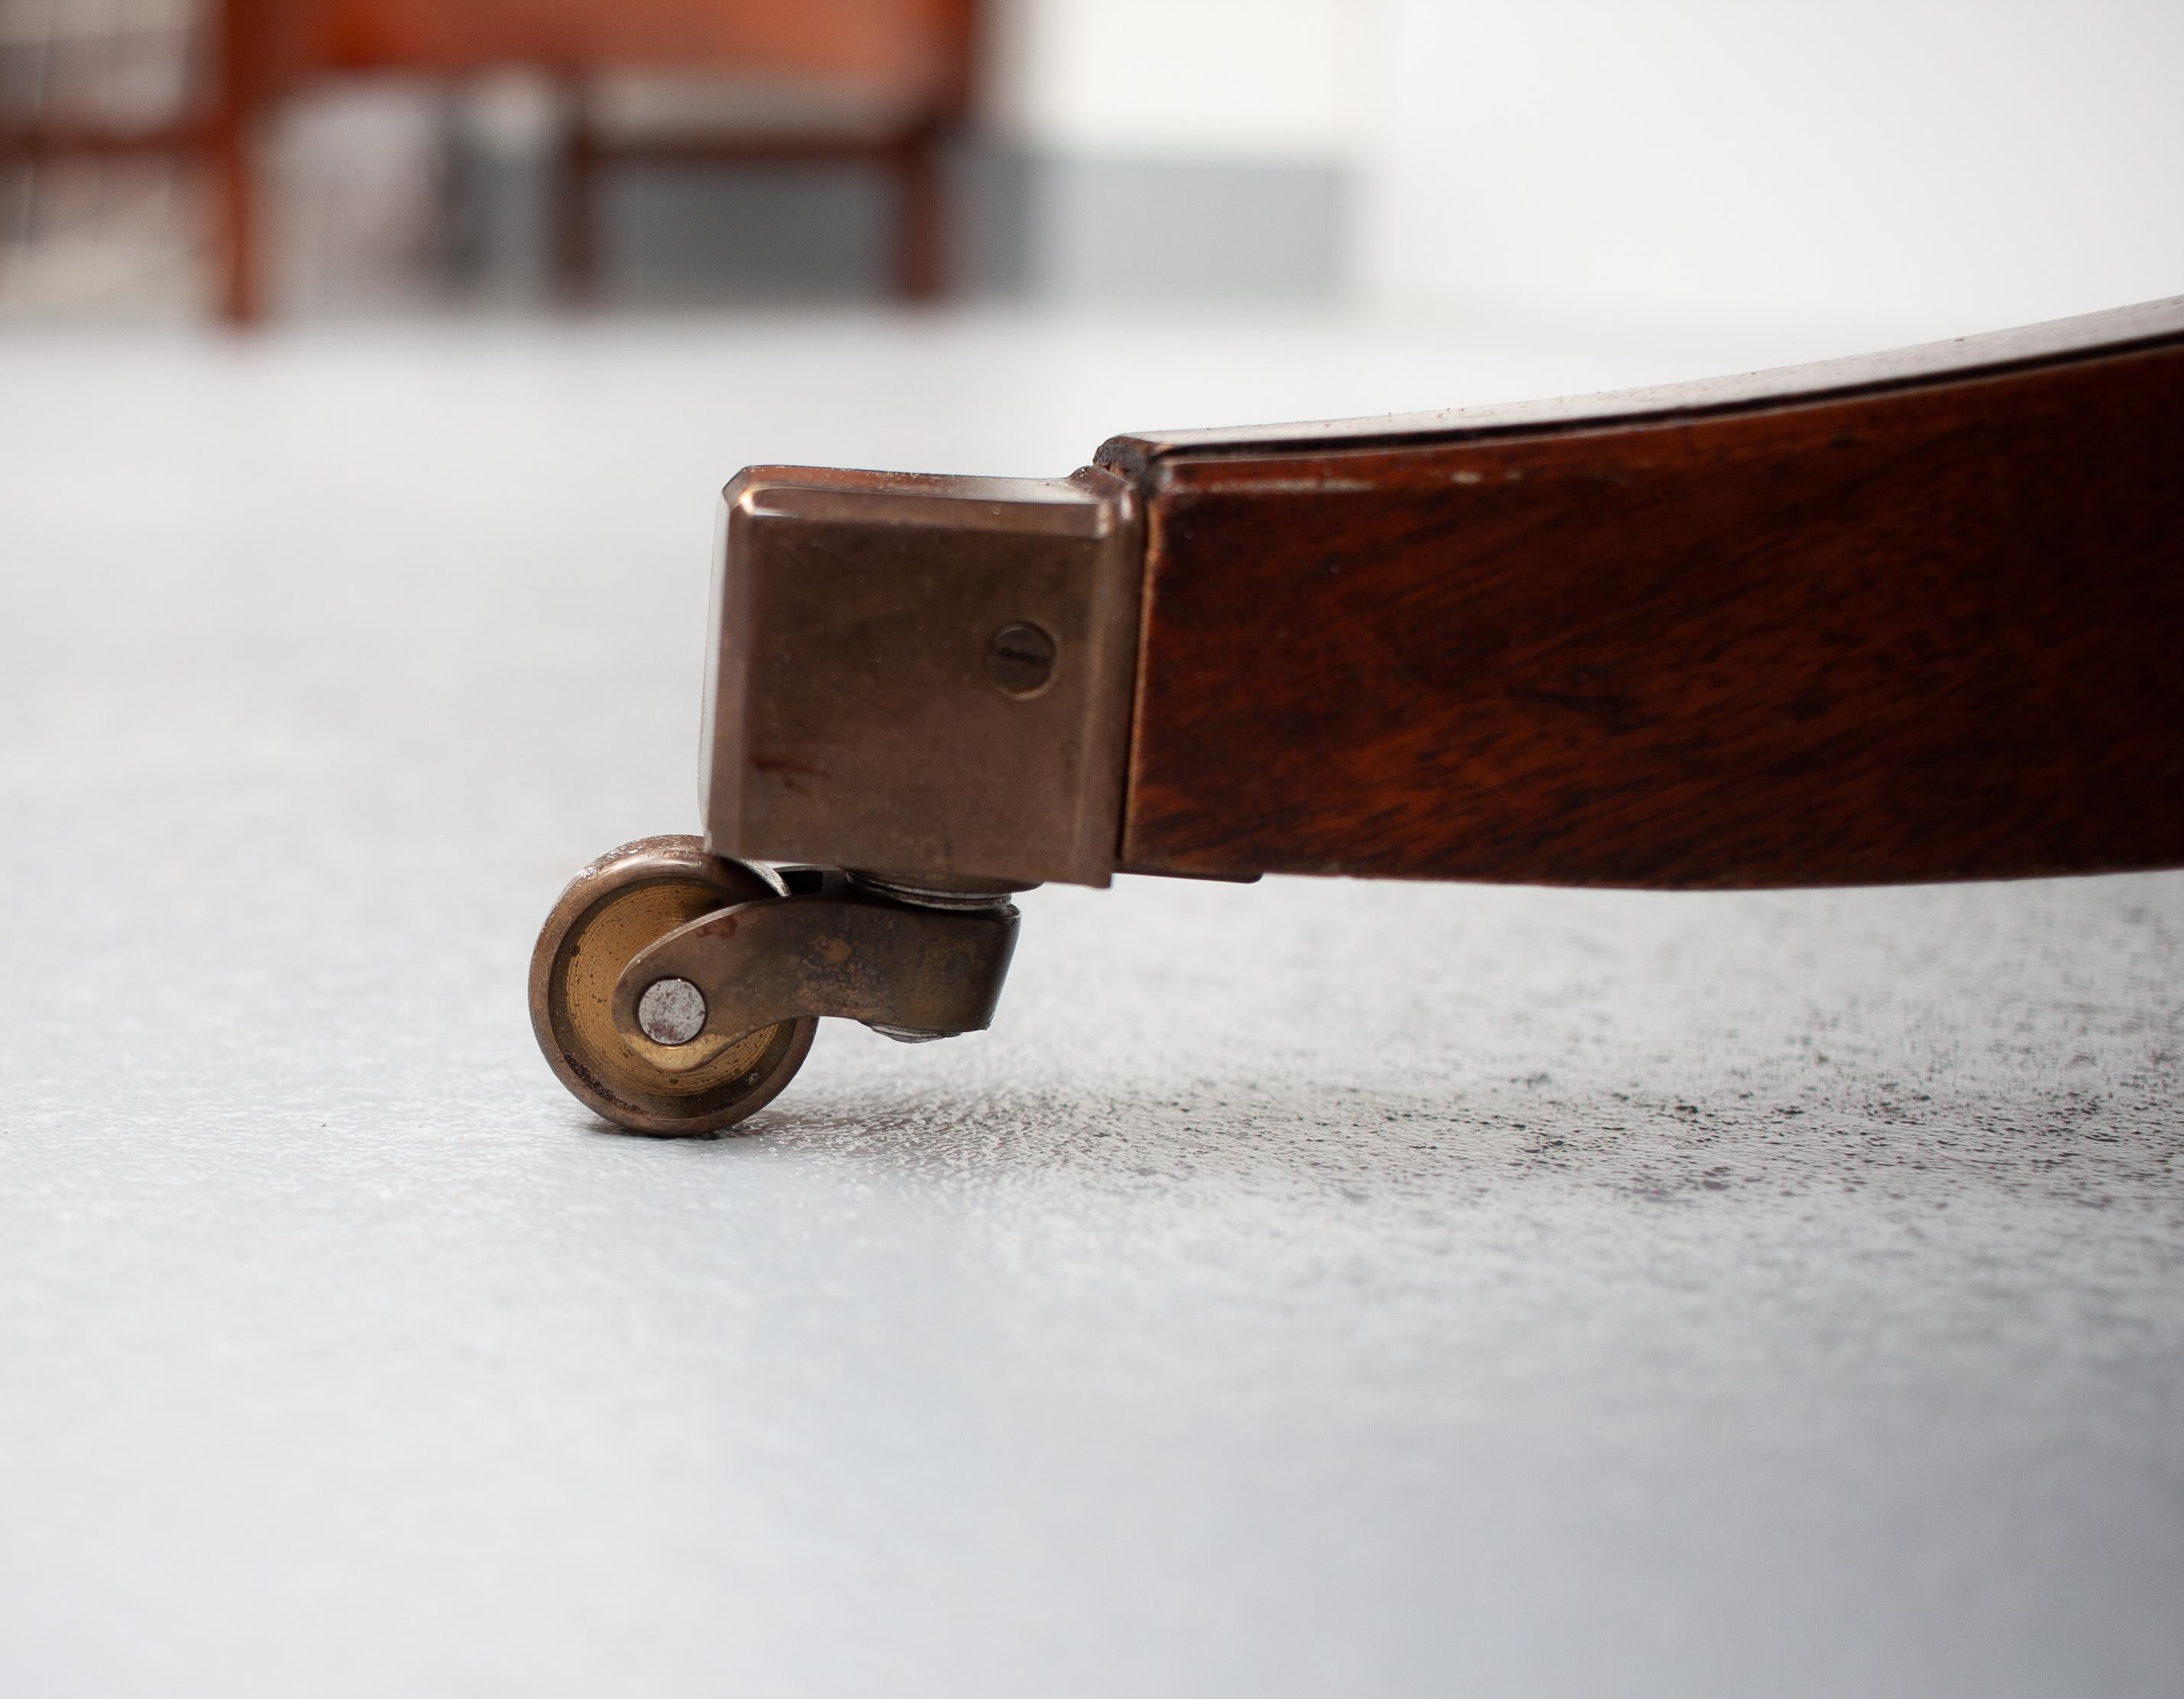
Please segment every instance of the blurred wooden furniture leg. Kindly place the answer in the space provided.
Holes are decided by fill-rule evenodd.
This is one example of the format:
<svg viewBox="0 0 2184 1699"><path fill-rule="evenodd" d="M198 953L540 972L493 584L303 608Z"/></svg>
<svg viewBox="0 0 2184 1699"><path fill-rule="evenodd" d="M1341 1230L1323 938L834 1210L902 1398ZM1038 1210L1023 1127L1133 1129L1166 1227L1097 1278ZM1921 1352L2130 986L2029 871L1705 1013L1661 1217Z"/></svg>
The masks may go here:
<svg viewBox="0 0 2184 1699"><path fill-rule="evenodd" d="M264 308L259 287L255 199L249 138L239 126L226 123L216 131L211 149L214 205L214 235L217 298L219 315L229 324L242 327L259 321Z"/></svg>
<svg viewBox="0 0 2184 1699"><path fill-rule="evenodd" d="M902 295L913 300L938 298L955 285L949 260L958 233L950 218L952 206L946 172L946 143L972 120L982 43L983 0L930 0L930 14L940 69L928 114L914 134L914 159L904 168L898 281Z"/></svg>
<svg viewBox="0 0 2184 1699"><path fill-rule="evenodd" d="M258 0L224 0L218 8L216 88L206 131L211 192L215 209L214 233L218 309L227 323L240 326L256 322L261 313L254 153L256 106L265 21Z"/></svg>
<svg viewBox="0 0 2184 1699"><path fill-rule="evenodd" d="M554 276L562 298L575 304L595 300L599 288L598 255L598 176L603 159L586 98L585 81L579 73L569 72L560 79L564 125L554 175Z"/></svg>
<svg viewBox="0 0 2184 1699"><path fill-rule="evenodd" d="M891 160L898 194L894 282L898 294L909 301L928 301L940 297L946 285L944 259L947 237L942 157L942 134L938 125L924 125L898 142Z"/></svg>

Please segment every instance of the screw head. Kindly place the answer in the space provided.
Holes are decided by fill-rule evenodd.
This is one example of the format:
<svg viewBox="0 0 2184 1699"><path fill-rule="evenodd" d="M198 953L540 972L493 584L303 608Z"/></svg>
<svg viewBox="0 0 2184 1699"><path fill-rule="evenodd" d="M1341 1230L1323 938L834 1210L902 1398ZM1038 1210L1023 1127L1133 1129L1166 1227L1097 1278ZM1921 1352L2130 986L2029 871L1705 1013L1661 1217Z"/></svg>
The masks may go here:
<svg viewBox="0 0 2184 1699"><path fill-rule="evenodd" d="M694 983L680 978L667 978L655 982L642 993L637 1011L638 1026L648 1039L665 1046L680 1046L694 1039L703 1030L708 1009L701 990Z"/></svg>
<svg viewBox="0 0 2184 1699"><path fill-rule="evenodd" d="M985 655L985 667L989 680L1006 694L1020 698L1035 695L1051 681L1057 650L1056 641L1047 631L1033 622L1018 621L1004 625L989 638Z"/></svg>

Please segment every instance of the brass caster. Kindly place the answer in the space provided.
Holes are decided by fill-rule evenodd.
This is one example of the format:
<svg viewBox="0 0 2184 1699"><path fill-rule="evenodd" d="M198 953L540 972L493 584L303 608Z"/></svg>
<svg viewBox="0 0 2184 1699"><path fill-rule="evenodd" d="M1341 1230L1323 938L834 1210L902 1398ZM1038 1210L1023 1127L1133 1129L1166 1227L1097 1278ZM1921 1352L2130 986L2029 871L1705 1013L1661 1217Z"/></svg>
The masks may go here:
<svg viewBox="0 0 2184 1699"><path fill-rule="evenodd" d="M657 1136L707 1135L733 1126L769 1102L795 1075L814 1041L816 1018L788 1018L742 1034L699 1033L679 1044L666 1045L616 1026L613 1007L616 984L632 958L687 923L727 907L783 896L783 885L756 868L709 855L696 836L671 835L638 840L598 859L572 879L545 921L532 955L529 1000L534 1031L547 1061L572 1094L602 1117L628 1131Z"/></svg>
<svg viewBox="0 0 2184 1699"><path fill-rule="evenodd" d="M1007 895L1022 887L962 880L944 886L800 864L769 868L712 856L694 837L659 837L629 844L592 863L568 886L545 922L532 956L530 998L534 1029L548 1061L569 1089L601 1116L629 1131L673 1136L717 1133L770 1101L801 1066L819 1017L855 1019L889 1037L916 1043L988 1028L1013 953L1020 916Z"/></svg>

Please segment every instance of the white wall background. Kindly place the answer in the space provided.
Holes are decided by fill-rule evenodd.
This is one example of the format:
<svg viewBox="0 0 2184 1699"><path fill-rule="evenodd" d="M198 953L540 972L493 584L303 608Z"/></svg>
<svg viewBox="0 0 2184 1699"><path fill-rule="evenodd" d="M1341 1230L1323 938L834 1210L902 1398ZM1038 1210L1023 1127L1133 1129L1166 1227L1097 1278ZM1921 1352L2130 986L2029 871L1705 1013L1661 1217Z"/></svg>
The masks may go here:
<svg viewBox="0 0 2184 1699"><path fill-rule="evenodd" d="M1003 131L1045 149L1078 154L1344 161L1356 188L1343 266L1351 291L1370 304L1576 320L1604 315L1883 324L1942 334L2184 292L2184 4L2176 0L1012 0L995 18L993 119Z"/></svg>
<svg viewBox="0 0 2184 1699"><path fill-rule="evenodd" d="M1128 159L1214 159L1317 162L1357 158L1383 0L989 0L991 120L1010 138L1047 151Z"/></svg>
<svg viewBox="0 0 2184 1699"><path fill-rule="evenodd" d="M1933 318L1935 331L2030 320L2184 291L2184 6L2175 0L1836 0L1758 4L1727 0L1535 0L1524 6L1390 0L1365 181L1358 279L1378 298L1445 295L1686 311Z"/></svg>

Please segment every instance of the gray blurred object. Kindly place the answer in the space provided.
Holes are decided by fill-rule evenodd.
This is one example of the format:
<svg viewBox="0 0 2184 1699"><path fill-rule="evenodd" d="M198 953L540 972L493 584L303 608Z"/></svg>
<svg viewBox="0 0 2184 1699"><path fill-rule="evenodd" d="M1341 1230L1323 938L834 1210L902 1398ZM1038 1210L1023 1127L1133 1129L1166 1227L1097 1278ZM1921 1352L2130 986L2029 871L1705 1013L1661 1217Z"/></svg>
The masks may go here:
<svg viewBox="0 0 2184 1699"><path fill-rule="evenodd" d="M769 125L824 134L829 125L883 125L885 109L861 110L856 100L749 80L612 74L588 92L538 71L510 66L468 82L449 101L447 254L456 281L488 301L517 305L544 303L560 291L573 218L582 220L582 287L602 298L627 302L875 300L897 292L896 211L884 176L838 159L772 159L708 170L705 160L643 155L593 175L580 215L566 203L563 168L579 121L634 144L745 135ZM940 270L953 281L961 239L951 235ZM951 174L950 201L978 185Z"/></svg>
<svg viewBox="0 0 2184 1699"><path fill-rule="evenodd" d="M805 191L854 180L824 167L862 166L868 187L885 184L894 205L861 221L889 235L886 275L895 294L913 300L936 298L950 281L943 146L967 108L972 8L961 6L958 56L944 81L934 90L835 80L610 67L572 88L560 181L560 268L579 287L591 281L598 270L597 180L609 164L680 167L728 164L800 171ZM781 220L755 223L761 253Z"/></svg>
<svg viewBox="0 0 2184 1699"><path fill-rule="evenodd" d="M1134 158L1065 153L997 142L978 148L967 160L972 221L966 240L966 270L988 293L1069 302L1245 302L1264 304L1323 303L1337 296L1343 282L1341 260L1355 187L1346 170L1329 162L1178 157Z"/></svg>
<svg viewBox="0 0 2184 1699"><path fill-rule="evenodd" d="M552 292L554 230L554 167L567 114L562 92L548 76L512 69L488 74L465 89L453 103L449 131L449 257L456 274L491 299L513 304L535 304Z"/></svg>

